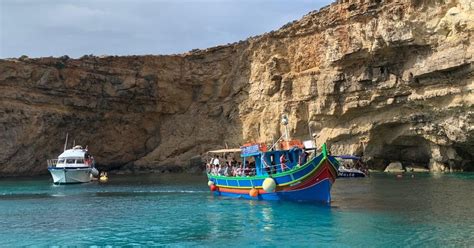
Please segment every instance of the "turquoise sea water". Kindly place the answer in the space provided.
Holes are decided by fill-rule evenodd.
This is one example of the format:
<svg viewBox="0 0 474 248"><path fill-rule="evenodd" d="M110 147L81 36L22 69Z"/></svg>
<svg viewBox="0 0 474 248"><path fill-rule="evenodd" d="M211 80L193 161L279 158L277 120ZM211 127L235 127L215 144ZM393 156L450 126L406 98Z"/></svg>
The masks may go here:
<svg viewBox="0 0 474 248"><path fill-rule="evenodd" d="M474 174L415 174L414 179L409 174L398 180L394 175L375 174L365 179L338 179L333 188L333 201L331 206L285 202L266 202L214 197L209 192L205 176L187 175L148 175L126 176L112 175L108 183L102 184L95 182L79 185L54 186L49 177L18 179L0 179L0 247L23 246L162 246L185 247L192 246L243 247L248 246L273 247L474 247Z"/></svg>

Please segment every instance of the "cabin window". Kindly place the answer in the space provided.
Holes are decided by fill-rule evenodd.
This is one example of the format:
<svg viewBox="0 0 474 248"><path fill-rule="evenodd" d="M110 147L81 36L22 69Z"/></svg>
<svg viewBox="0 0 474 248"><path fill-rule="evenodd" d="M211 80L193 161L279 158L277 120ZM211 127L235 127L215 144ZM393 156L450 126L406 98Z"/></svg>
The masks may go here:
<svg viewBox="0 0 474 248"><path fill-rule="evenodd" d="M76 162L78 164L84 164L84 160L82 159L77 159Z"/></svg>
<svg viewBox="0 0 474 248"><path fill-rule="evenodd" d="M66 159L66 163L69 164L74 164L75 163L75 159Z"/></svg>
<svg viewBox="0 0 474 248"><path fill-rule="evenodd" d="M58 164L63 164L65 160L63 159L59 159L57 163Z"/></svg>

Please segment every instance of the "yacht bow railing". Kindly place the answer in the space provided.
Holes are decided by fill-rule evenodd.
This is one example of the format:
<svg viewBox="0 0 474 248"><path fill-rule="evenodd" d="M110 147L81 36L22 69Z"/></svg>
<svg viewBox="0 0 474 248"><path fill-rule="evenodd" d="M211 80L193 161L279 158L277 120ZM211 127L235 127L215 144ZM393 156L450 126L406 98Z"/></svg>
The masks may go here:
<svg viewBox="0 0 474 248"><path fill-rule="evenodd" d="M58 162L58 159L48 159L47 161L48 167L56 167Z"/></svg>

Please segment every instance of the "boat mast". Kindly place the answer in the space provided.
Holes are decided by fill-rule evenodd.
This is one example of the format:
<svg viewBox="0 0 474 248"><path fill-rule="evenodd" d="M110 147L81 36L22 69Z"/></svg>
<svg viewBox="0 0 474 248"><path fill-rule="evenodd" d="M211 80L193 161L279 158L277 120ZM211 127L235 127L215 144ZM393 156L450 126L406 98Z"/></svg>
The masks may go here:
<svg viewBox="0 0 474 248"><path fill-rule="evenodd" d="M64 146L64 152L67 148L68 136L68 132L66 135L66 138Z"/></svg>

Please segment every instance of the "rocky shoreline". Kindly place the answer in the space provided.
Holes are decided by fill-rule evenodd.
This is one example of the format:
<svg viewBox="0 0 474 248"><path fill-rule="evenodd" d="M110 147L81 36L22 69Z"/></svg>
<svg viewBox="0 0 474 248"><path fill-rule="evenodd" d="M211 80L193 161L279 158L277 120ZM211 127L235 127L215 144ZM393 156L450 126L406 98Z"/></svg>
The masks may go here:
<svg viewBox="0 0 474 248"><path fill-rule="evenodd" d="M79 144L88 145L101 166L109 170L136 171L153 169L157 171L183 164L183 170L198 159L198 155L215 148L236 147L245 142L256 140L270 142L282 134L279 122L281 113L287 113L290 120L289 128L294 138L307 139L309 130L317 134L316 143L326 142L333 154L352 154L364 157L370 168L382 170L392 162L400 161L404 167L421 166L433 171L474 170L474 79L473 54L474 6L470 0L429 1L425 0L375 1L344 0L310 13L278 30L236 43L178 55L148 56L87 56L77 59L67 57L0 59L0 176L44 174L46 165L44 161L59 154L66 132Z"/></svg>

